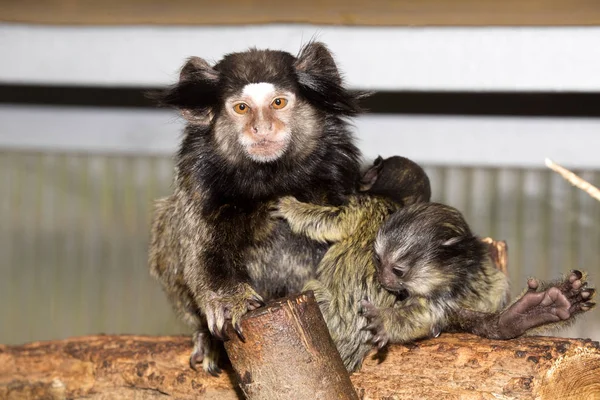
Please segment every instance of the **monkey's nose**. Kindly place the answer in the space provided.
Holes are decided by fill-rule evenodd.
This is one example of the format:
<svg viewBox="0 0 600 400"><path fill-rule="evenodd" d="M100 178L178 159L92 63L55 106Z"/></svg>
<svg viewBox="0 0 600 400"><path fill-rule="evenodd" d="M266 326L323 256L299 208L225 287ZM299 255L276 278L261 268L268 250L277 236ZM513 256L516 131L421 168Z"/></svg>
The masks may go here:
<svg viewBox="0 0 600 400"><path fill-rule="evenodd" d="M271 134L272 132L272 123L264 123L262 124L258 124L253 126L252 128L253 134L257 135L258 136L266 136Z"/></svg>

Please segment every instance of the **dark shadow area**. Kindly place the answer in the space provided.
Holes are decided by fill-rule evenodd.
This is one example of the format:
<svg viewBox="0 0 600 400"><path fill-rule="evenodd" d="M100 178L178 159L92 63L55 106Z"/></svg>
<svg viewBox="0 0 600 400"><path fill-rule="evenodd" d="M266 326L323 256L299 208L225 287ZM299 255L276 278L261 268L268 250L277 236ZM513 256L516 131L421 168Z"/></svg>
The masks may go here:
<svg viewBox="0 0 600 400"><path fill-rule="evenodd" d="M489 116L546 116L569 117L600 117L600 93L550 92L428 92L404 91L400 92L378 92L363 100L362 104L368 112L376 114L401 114ZM161 88L119 87L34 86L30 85L0 85L0 103L13 104L139 108L155 108L153 101L148 98L146 92Z"/></svg>

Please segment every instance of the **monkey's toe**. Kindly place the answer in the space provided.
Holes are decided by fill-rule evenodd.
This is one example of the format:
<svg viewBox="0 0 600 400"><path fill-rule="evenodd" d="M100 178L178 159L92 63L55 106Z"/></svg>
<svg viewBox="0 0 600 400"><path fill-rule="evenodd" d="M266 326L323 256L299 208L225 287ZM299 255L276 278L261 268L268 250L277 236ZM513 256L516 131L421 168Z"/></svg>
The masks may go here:
<svg viewBox="0 0 600 400"><path fill-rule="evenodd" d="M198 371L198 365L201 365L203 361L204 357L203 351L199 350L195 350L191 353L189 361L190 366L193 370Z"/></svg>
<svg viewBox="0 0 600 400"><path fill-rule="evenodd" d="M222 373L222 369L216 364L216 362L209 361L203 363L203 367L206 372L213 376L217 377Z"/></svg>
<svg viewBox="0 0 600 400"><path fill-rule="evenodd" d="M528 290L531 291L535 291L538 289L539 285L539 284L538 280L534 278L531 278L527 280Z"/></svg>
<svg viewBox="0 0 600 400"><path fill-rule="evenodd" d="M581 297L584 299L590 299L594 297L596 292L597 291L593 288L589 288L581 292Z"/></svg>
<svg viewBox="0 0 600 400"><path fill-rule="evenodd" d="M582 312L586 312L592 309L596 306L596 302L586 301L588 302L578 303L574 304L570 309L570 312L573 314L581 313Z"/></svg>
<svg viewBox="0 0 600 400"><path fill-rule="evenodd" d="M569 281L572 282L577 281L575 280L580 280L583 278L583 274L581 271L577 270L572 270L570 275L569 277Z"/></svg>

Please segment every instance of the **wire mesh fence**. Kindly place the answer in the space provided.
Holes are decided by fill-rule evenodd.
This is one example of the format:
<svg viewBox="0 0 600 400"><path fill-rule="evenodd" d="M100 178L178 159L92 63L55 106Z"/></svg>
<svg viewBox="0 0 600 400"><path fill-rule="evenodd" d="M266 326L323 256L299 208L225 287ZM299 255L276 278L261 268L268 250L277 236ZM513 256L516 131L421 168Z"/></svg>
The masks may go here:
<svg viewBox="0 0 600 400"><path fill-rule="evenodd" d="M149 275L147 267L147 247L152 200L170 193L173 169L170 157L4 151L0 151L0 343L12 344L96 333L172 334L187 332L187 328L176 319L158 285ZM591 283L600 284L600 203L567 183L551 171L539 169L428 166L426 170L431 179L434 200L452 205L461 210L477 234L507 240L509 247L509 268L514 296L523 288L527 277L532 275L543 279L556 278L574 268L589 270ZM600 312L595 310L571 328L558 335L600 339ZM590 182L600 183L600 171L574 171Z"/></svg>

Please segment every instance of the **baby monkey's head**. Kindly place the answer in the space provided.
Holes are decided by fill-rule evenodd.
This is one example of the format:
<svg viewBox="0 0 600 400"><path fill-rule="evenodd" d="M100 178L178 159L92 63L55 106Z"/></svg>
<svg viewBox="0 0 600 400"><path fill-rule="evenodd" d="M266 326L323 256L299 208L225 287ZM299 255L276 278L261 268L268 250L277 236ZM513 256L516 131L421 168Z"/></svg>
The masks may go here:
<svg viewBox="0 0 600 400"><path fill-rule="evenodd" d="M419 202L426 202L430 200L431 194L431 190L429 178L423 168L415 162L405 157L397 156L393 156L385 159L380 156L374 160L372 165L363 173L360 184L359 191L366 192L371 195L381 196L392 200L401 205L407 205Z"/></svg>
<svg viewBox="0 0 600 400"><path fill-rule="evenodd" d="M467 279L478 270L486 254L485 246L471 231L468 225L459 211L452 207L437 203L417 203L400 209L389 217L379 230L375 244L375 260L379 283L387 290L395 293L430 297L459 292Z"/></svg>

